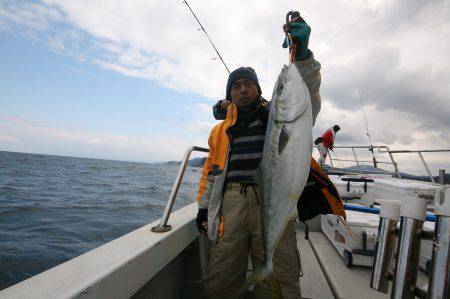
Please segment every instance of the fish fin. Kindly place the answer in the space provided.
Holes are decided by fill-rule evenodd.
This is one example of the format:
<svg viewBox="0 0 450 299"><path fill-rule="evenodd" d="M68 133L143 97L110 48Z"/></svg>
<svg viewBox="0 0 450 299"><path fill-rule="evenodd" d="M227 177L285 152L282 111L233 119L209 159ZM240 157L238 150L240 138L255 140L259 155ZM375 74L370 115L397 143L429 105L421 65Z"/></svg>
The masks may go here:
<svg viewBox="0 0 450 299"><path fill-rule="evenodd" d="M288 129L287 129L285 125L283 125L283 126L280 133L278 143L278 152L280 155L286 146L289 140L290 133Z"/></svg>

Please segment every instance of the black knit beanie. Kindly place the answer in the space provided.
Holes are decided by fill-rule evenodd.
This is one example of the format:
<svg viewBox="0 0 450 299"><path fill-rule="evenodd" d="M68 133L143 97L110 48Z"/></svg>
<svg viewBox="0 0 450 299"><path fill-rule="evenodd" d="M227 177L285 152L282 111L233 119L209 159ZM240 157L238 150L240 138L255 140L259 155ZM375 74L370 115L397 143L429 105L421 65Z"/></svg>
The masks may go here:
<svg viewBox="0 0 450 299"><path fill-rule="evenodd" d="M227 83L226 92L226 100L231 101L231 88L234 82L239 79L249 79L253 81L257 86L259 94L260 96L261 94L261 89L260 87L258 78L255 71L250 67L241 67L237 69L230 73Z"/></svg>

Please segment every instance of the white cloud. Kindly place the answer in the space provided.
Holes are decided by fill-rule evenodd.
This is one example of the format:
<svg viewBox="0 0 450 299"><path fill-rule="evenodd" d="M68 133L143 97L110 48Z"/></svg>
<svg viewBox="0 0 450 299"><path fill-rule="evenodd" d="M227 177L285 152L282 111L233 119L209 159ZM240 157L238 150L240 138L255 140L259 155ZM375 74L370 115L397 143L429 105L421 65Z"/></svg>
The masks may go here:
<svg viewBox="0 0 450 299"><path fill-rule="evenodd" d="M61 52L65 50L65 48L63 40L59 37L52 37L48 36L47 38L46 36L46 41L50 47L52 49L57 52Z"/></svg>
<svg viewBox="0 0 450 299"><path fill-rule="evenodd" d="M212 112L212 106L207 104L200 103L196 103L195 105L195 109L198 110L202 111L204 113L211 114Z"/></svg>
<svg viewBox="0 0 450 299"><path fill-rule="evenodd" d="M196 123L186 126L186 129L190 131L200 132L206 136L208 136L212 129L217 123L205 122L201 121L197 121Z"/></svg>
<svg viewBox="0 0 450 299"><path fill-rule="evenodd" d="M82 153L86 153L85 157L118 159L122 160L145 161L156 161L179 160L183 153L188 147L193 145L206 146L206 141L201 140L196 142L191 139L176 137L154 135L145 137L121 135L101 132L95 133L73 128L55 128L36 121L20 117L7 115L0 115L0 150L26 152L31 152L50 154L74 156L78 156Z"/></svg>

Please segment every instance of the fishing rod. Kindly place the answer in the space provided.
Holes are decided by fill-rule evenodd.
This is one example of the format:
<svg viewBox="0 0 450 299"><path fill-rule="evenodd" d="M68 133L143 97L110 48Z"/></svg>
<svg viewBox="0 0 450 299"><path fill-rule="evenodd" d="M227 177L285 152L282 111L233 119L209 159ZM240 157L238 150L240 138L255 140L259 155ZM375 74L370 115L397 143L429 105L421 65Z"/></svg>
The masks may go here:
<svg viewBox="0 0 450 299"><path fill-rule="evenodd" d="M340 161L340 165L343 165L342 161L339 160L341 160L339 156L337 154L333 149L328 149L329 156L330 162L331 163L333 168L334 168L333 164L332 163L331 153L333 153L337 161Z"/></svg>
<svg viewBox="0 0 450 299"><path fill-rule="evenodd" d="M225 67L228 73L230 74L230 71L223 59L215 45L210 37L206 31L198 18L188 3L187 0L185 0L181 3L187 4L186 5L191 12L194 17L199 25L201 30L203 31L212 46Z"/></svg>
<svg viewBox="0 0 450 299"><path fill-rule="evenodd" d="M370 134L367 120L364 106L363 101L360 94L360 90L358 88L358 95L362 108L362 110L365 122L366 130L366 134L368 137L370 146L369 151L371 151L372 155L373 163L375 168L377 168L377 162L374 153L374 149L372 143Z"/></svg>

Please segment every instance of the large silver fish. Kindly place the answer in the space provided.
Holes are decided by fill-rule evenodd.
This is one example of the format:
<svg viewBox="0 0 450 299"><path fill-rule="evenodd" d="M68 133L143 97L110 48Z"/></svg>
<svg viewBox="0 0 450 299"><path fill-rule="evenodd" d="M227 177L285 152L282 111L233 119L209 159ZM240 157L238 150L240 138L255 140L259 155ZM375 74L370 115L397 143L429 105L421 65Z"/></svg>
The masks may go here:
<svg viewBox="0 0 450 299"><path fill-rule="evenodd" d="M265 280L273 290L273 257L275 249L287 225L293 210L306 184L310 168L310 162L312 150L312 132L313 120L310 96L306 85L296 65L292 64L288 66L284 66L275 85L272 98L259 176L255 178L259 181L260 195L260 203L262 222L262 228L265 250L265 259L262 266L254 272L252 276L247 280L243 288L259 281Z"/></svg>

